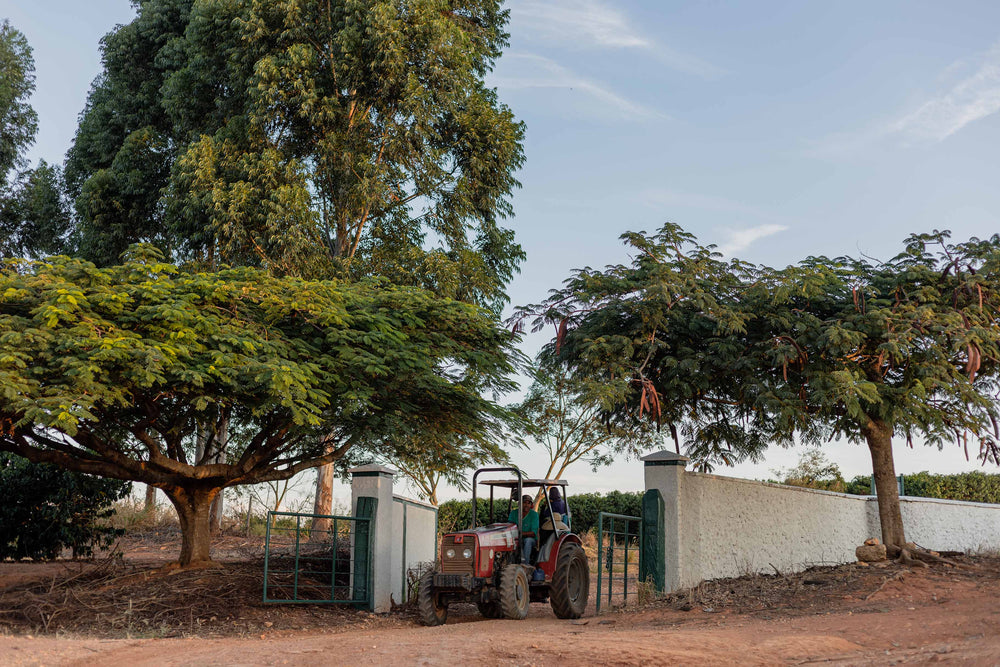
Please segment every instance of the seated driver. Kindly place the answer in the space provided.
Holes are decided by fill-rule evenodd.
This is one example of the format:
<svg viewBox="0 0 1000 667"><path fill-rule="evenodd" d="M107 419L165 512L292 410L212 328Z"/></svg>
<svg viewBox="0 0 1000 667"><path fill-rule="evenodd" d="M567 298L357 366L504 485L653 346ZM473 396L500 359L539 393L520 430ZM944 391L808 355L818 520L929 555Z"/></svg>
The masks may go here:
<svg viewBox="0 0 1000 667"><path fill-rule="evenodd" d="M522 497L520 510L521 516L521 535L522 563L531 564L531 554L536 542L539 529L539 515L534 509L534 502L532 496L526 494ZM517 509L513 509L508 516L508 522L517 524Z"/></svg>

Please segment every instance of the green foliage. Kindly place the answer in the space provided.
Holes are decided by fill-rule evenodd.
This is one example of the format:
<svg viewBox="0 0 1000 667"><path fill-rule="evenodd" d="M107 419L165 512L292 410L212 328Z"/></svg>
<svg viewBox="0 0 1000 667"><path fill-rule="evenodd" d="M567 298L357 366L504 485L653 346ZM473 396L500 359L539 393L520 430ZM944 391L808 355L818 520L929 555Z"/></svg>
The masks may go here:
<svg viewBox="0 0 1000 667"><path fill-rule="evenodd" d="M33 143L37 125L37 115L27 102L35 87L34 64L31 49L25 37L5 19L0 25L0 196L8 197L12 172L25 166L24 151Z"/></svg>
<svg viewBox="0 0 1000 667"><path fill-rule="evenodd" d="M70 548L75 556L91 557L94 548L108 547L124 531L108 527L105 522L114 512L113 503L129 495L131 483L70 472L53 465L34 464L20 457L0 452L0 497L6 499L0 505L0 559L52 559L58 557L63 549Z"/></svg>
<svg viewBox="0 0 1000 667"><path fill-rule="evenodd" d="M135 20L104 37L104 71L92 90L67 162L67 180L81 217L83 247L89 257L107 264L133 240L155 241L193 260L262 266L279 273L313 277L382 275L397 283L421 286L446 296L498 309L505 299L504 289L524 255L500 220L511 213L510 194L518 184L512 173L523 163L523 127L483 81L508 40L504 30L508 14L499 0L276 0L269 2L194 2L190 0L151 0L141 3Z"/></svg>
<svg viewBox="0 0 1000 667"><path fill-rule="evenodd" d="M605 512L630 516L641 516L641 508L642 492L623 492L615 490L603 494L599 493L578 494L569 496L569 500L572 517L572 527L574 532L582 534L596 528L599 512Z"/></svg>
<svg viewBox="0 0 1000 667"><path fill-rule="evenodd" d="M64 187L61 167L40 161L36 168L23 174L17 189L6 202L0 222L3 234L0 244L0 256L13 257L39 257L70 252L72 244L71 236L72 224L68 202L63 195Z"/></svg>
<svg viewBox="0 0 1000 667"><path fill-rule="evenodd" d="M579 270L544 303L521 308L514 322L534 316L536 328L555 322L560 332L547 351L570 365L575 375L592 383L610 421L628 424L647 416L666 424L701 468L760 457L768 444L790 445L796 435L807 444L822 444L836 438L867 442L877 463L883 535L888 543L904 543L902 522L894 487L891 437L921 438L928 444L979 442L981 458L1000 463L1000 406L995 402L1000 380L1000 235L953 244L947 232L911 235L902 253L889 260L813 257L782 269L725 260L675 225L667 224L657 234L631 233L622 236L637 252L631 265Z"/></svg>
<svg viewBox="0 0 1000 667"><path fill-rule="evenodd" d="M934 474L925 471L909 475L904 475L905 496L933 498L988 503L1000 503L1000 474L990 474L979 471L946 475ZM846 492L857 495L870 495L871 477L858 475L847 484Z"/></svg>
<svg viewBox="0 0 1000 667"><path fill-rule="evenodd" d="M534 372L533 382L524 400L511 409L519 416L527 434L542 444L548 454L550 463L544 479L561 479L568 467L581 460L588 462L594 470L623 456L638 456L641 452L657 445L660 440L654 428L648 423L633 424L629 427L602 419L600 399L596 398L591 383L569 374L563 365L542 355Z"/></svg>
<svg viewBox="0 0 1000 667"><path fill-rule="evenodd" d="M449 500L442 503L438 506L438 528L441 533L467 529L472 524L472 503L471 498L467 500ZM477 523L481 525L506 521L510 511L507 497L495 499L492 520L490 519L488 498L477 498Z"/></svg>
<svg viewBox="0 0 1000 667"><path fill-rule="evenodd" d="M802 454L796 466L787 470L774 470L773 473L779 477L782 484L838 492L845 492L846 484L838 466L827 459L820 449L818 447L808 449Z"/></svg>
<svg viewBox="0 0 1000 667"><path fill-rule="evenodd" d="M277 278L249 267L209 273L186 272L162 261L156 249L141 245L126 264L100 269L85 261L63 257L38 262L7 261L0 275L0 449L81 471L154 484L165 491L181 512L211 501L206 492L232 485L285 479L302 470L339 459L354 447L385 456L416 441L410 435L437 434L436 443L449 443L458 435L485 450L495 449L507 412L482 396L508 391L512 337L479 307L436 297L420 289L395 287L380 281L346 282ZM191 456L196 426L228 419L240 425L245 435L231 446L226 463L208 464Z"/></svg>
<svg viewBox="0 0 1000 667"><path fill-rule="evenodd" d="M598 516L601 511L630 516L640 516L642 492L628 492L612 491L605 494L597 493L570 495L568 501L572 516L572 530L580 535L596 527ZM441 533L464 529L471 525L472 515L472 504L470 500L449 500L439 505L438 526ZM494 522L505 522L509 513L507 498L494 502ZM489 513L489 499L477 498L477 521L481 526Z"/></svg>

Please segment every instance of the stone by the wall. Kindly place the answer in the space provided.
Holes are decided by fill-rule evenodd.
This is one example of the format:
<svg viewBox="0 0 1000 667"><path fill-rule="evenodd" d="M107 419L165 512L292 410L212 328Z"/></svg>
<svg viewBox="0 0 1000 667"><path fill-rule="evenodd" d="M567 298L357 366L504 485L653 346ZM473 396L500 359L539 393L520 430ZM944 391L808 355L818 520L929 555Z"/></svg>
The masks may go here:
<svg viewBox="0 0 1000 667"><path fill-rule="evenodd" d="M886 560L887 556L886 545L880 544L867 545L858 546L855 551L856 557L858 561L867 562L876 562Z"/></svg>

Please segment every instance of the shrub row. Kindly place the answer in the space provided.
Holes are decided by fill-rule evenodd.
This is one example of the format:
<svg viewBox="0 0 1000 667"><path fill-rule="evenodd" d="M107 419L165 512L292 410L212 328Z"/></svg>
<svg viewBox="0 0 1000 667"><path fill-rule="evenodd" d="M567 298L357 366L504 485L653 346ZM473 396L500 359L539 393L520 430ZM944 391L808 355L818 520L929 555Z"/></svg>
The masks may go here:
<svg viewBox="0 0 1000 667"><path fill-rule="evenodd" d="M935 498L988 503L1000 503L1000 474L989 474L977 471L947 475L938 475L924 471L910 475L904 475L904 492L906 496ZM848 482L846 492L857 495L869 495L871 491L871 476L858 476Z"/></svg>
<svg viewBox="0 0 1000 667"><path fill-rule="evenodd" d="M626 492L612 491L605 494L593 493L570 495L568 500L572 516L573 532L585 533L595 527L599 512L607 512L631 516L640 516L642 492ZM471 500L449 500L439 505L438 521L439 531L443 533L466 528L471 525L472 513L472 505ZM505 522L508 515L508 503L506 499L494 501L494 511L493 522ZM477 521L480 525L490 522L485 520L489 513L488 500L477 498Z"/></svg>

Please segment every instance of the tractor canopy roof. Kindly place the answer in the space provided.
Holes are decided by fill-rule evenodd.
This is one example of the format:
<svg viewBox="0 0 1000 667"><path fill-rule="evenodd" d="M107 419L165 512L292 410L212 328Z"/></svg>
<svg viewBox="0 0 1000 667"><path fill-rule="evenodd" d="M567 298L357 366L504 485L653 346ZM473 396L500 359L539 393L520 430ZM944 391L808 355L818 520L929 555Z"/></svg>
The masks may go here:
<svg viewBox="0 0 1000 667"><path fill-rule="evenodd" d="M530 479L522 479L520 482L522 488L536 488L546 486L555 486L566 487L568 484L566 480ZM518 479L504 480L483 480L478 483L490 486L514 489L518 487Z"/></svg>

